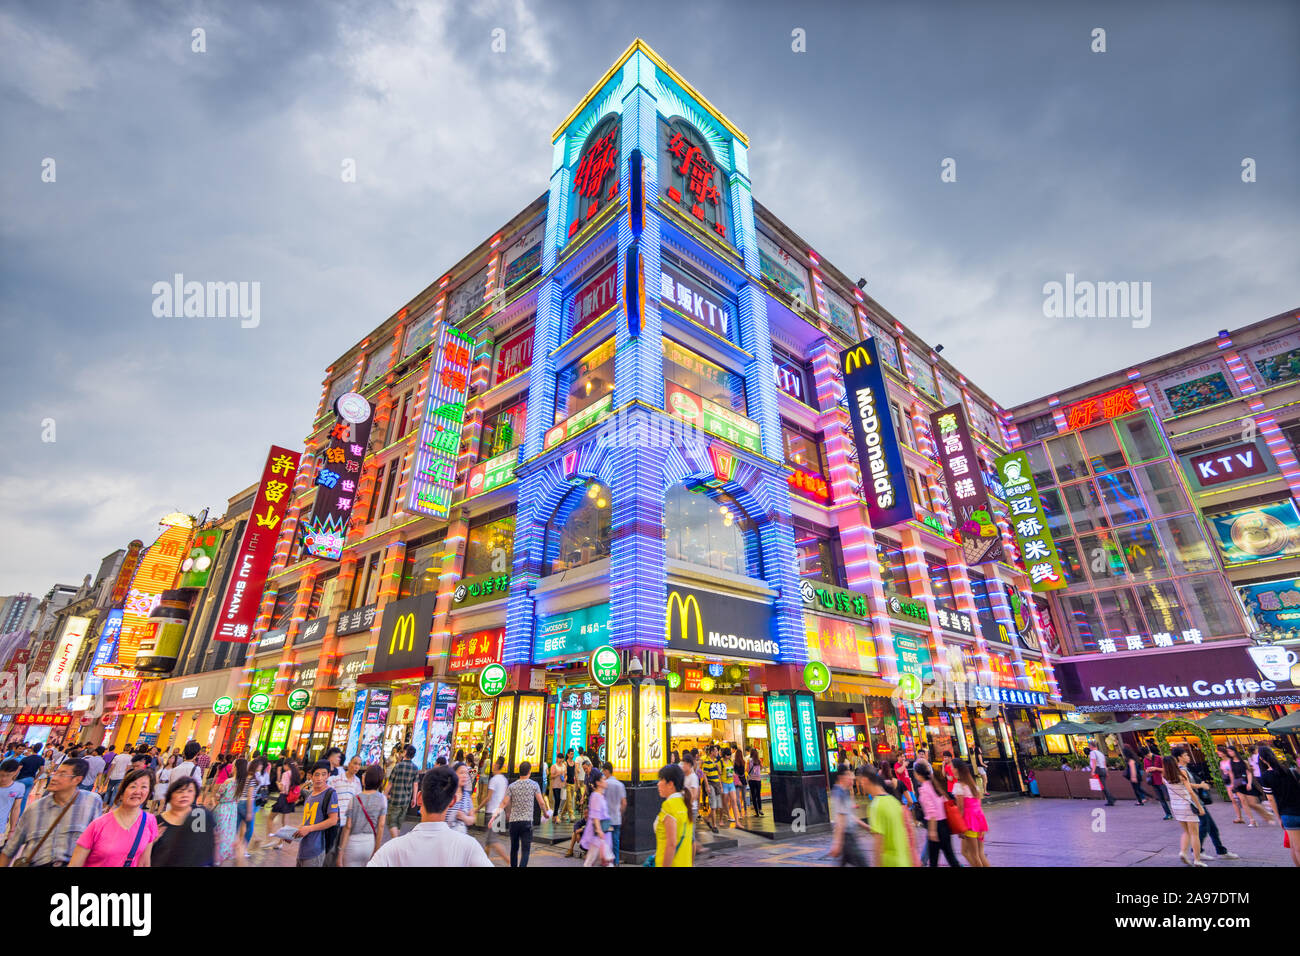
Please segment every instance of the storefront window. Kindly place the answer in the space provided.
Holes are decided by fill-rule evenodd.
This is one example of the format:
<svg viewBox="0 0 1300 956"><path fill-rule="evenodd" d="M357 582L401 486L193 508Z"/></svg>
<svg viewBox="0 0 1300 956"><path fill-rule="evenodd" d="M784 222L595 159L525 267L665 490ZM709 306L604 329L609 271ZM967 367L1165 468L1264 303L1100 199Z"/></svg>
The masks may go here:
<svg viewBox="0 0 1300 956"><path fill-rule="evenodd" d="M1046 443L1049 454L1055 467L1058 480L1063 482L1087 476L1086 462L1076 435L1071 433L1051 440Z"/></svg>
<svg viewBox="0 0 1300 956"><path fill-rule="evenodd" d="M1073 485L1068 485L1061 489L1076 532L1082 533L1098 528L1107 528L1109 524L1102 509L1100 501L1091 482L1084 481Z"/></svg>
<svg viewBox="0 0 1300 956"><path fill-rule="evenodd" d="M469 527L466 555L463 573L464 577L480 575L509 573L511 568L515 522L515 514L512 509L506 514L495 513L476 520Z"/></svg>
<svg viewBox="0 0 1300 956"><path fill-rule="evenodd" d="M1169 571L1164 560L1160 545L1150 524L1143 524L1119 530L1115 533L1120 547L1127 560L1130 569L1136 577L1145 578L1168 577Z"/></svg>
<svg viewBox="0 0 1300 956"><path fill-rule="evenodd" d="M1095 649L1097 640L1101 633L1100 618L1098 614L1094 596L1090 594L1067 594L1061 596L1061 602L1064 609L1064 625L1076 650Z"/></svg>
<svg viewBox="0 0 1300 956"><path fill-rule="evenodd" d="M759 576L761 572L756 528L739 504L730 496L720 493L712 494L703 489L693 491L677 484L666 495L664 520L666 552L668 558L735 574Z"/></svg>
<svg viewBox="0 0 1300 956"><path fill-rule="evenodd" d="M408 544L404 554L398 600L437 591L443 558L445 534L440 533L435 535L422 538Z"/></svg>
<svg viewBox="0 0 1300 956"><path fill-rule="evenodd" d="M748 413L743 378L708 361L675 342L665 338L663 342L663 368L665 380L724 407L729 408L743 415Z"/></svg>
<svg viewBox="0 0 1300 956"><path fill-rule="evenodd" d="M876 535L877 557L881 570L881 579L886 591L907 598L912 597L912 591L907 575L905 560L902 549L882 536Z"/></svg>
<svg viewBox="0 0 1300 956"><path fill-rule="evenodd" d="M1130 635L1142 635L1146 629L1132 590L1127 587L1098 592L1096 596L1104 624L1105 635L1117 641L1119 648L1124 646L1123 638Z"/></svg>
<svg viewBox="0 0 1300 956"><path fill-rule="evenodd" d="M556 573L585 565L609 556L611 509L609 488L598 481L590 481L585 485L571 490L562 501L547 527L545 554L546 558L546 574Z"/></svg>
<svg viewBox="0 0 1300 956"><path fill-rule="evenodd" d="M1122 554L1112 534L1106 531L1096 535L1083 536L1078 539L1081 559L1086 562L1093 578L1099 585L1114 583L1114 579L1125 579L1129 574Z"/></svg>
<svg viewBox="0 0 1300 956"><path fill-rule="evenodd" d="M555 420L557 424L611 394L614 388L615 340L612 338L559 372L557 383L557 404Z"/></svg>
<svg viewBox="0 0 1300 956"><path fill-rule="evenodd" d="M507 408L495 410L484 416L480 444L479 459L484 460L496 457L519 446L524 436L527 400L525 395L523 399Z"/></svg>
<svg viewBox="0 0 1300 956"><path fill-rule="evenodd" d="M1115 525L1147 520L1147 512L1131 475L1126 469L1099 476L1096 482L1100 490L1110 522Z"/></svg>
<svg viewBox="0 0 1300 956"><path fill-rule="evenodd" d="M826 583L838 586L846 586L841 548L837 534L797 523L794 529L795 545L798 564L798 574L801 579Z"/></svg>
<svg viewBox="0 0 1300 956"><path fill-rule="evenodd" d="M1220 577L1213 575L1204 575L1180 580L1179 585L1184 597L1184 604L1193 623L1207 638L1241 634L1243 627L1232 598Z"/></svg>

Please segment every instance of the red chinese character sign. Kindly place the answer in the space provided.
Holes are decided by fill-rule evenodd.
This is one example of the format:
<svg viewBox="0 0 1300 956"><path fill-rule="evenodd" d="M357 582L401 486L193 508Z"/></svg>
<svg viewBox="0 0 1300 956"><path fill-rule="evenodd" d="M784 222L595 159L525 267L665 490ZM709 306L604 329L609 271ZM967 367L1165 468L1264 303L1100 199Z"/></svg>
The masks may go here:
<svg viewBox="0 0 1300 956"><path fill-rule="evenodd" d="M732 242L729 227L729 201L724 169L719 166L703 134L694 126L680 116L660 123L660 177L663 198L689 216L717 238Z"/></svg>
<svg viewBox="0 0 1300 956"><path fill-rule="evenodd" d="M375 407L359 393L347 392L335 401L336 420L330 431L329 444L318 458L316 473L316 496L311 513L300 525L304 549L316 557L337 560L341 557L359 486L363 460L367 450ZM285 493L277 486L275 490L279 495Z"/></svg>
<svg viewBox="0 0 1300 956"><path fill-rule="evenodd" d="M978 454L972 441L964 411L960 404L955 404L930 415L932 432L938 446L938 455L952 507L954 521L966 564L973 565L1002 560L1003 554L1001 534L994 520Z"/></svg>
<svg viewBox="0 0 1300 956"><path fill-rule="evenodd" d="M215 640L247 643L251 641L267 573L271 564L283 517L288 507L290 491L300 463L300 453L272 445L264 470L252 511L247 521L218 614Z"/></svg>
<svg viewBox="0 0 1300 956"><path fill-rule="evenodd" d="M618 115L603 119L588 136L573 172L570 207L573 211L567 234L570 239L586 224L596 218L599 212L617 201L619 189L620 151L620 124Z"/></svg>
<svg viewBox="0 0 1300 956"><path fill-rule="evenodd" d="M1069 405L1066 413L1067 429L1077 430L1140 410L1141 405L1136 394L1131 386L1125 386L1119 389Z"/></svg>
<svg viewBox="0 0 1300 956"><path fill-rule="evenodd" d="M441 520L448 516L455 482L464 416L464 404L476 340L444 323L439 333L433 359L425 411L412 479L408 510Z"/></svg>
<svg viewBox="0 0 1300 956"><path fill-rule="evenodd" d="M490 664L500 663L504 648L505 628L498 628L452 637L449 652L448 672L453 673L477 670Z"/></svg>

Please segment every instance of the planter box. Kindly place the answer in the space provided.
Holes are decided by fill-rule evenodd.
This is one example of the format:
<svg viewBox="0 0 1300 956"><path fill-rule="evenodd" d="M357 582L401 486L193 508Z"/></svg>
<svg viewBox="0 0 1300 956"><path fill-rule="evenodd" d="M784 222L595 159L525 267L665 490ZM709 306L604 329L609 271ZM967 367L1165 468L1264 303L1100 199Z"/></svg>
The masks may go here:
<svg viewBox="0 0 1300 956"><path fill-rule="evenodd" d="M1080 799L1105 800L1105 794L1099 790L1091 790L1091 771L1073 770L1064 773L1071 797ZM1107 774L1106 785L1115 801L1135 800L1130 783L1119 770L1112 770Z"/></svg>
<svg viewBox="0 0 1300 956"><path fill-rule="evenodd" d="M1066 778L1066 772L1058 770L1034 770L1040 798L1070 798L1070 793Z"/></svg>

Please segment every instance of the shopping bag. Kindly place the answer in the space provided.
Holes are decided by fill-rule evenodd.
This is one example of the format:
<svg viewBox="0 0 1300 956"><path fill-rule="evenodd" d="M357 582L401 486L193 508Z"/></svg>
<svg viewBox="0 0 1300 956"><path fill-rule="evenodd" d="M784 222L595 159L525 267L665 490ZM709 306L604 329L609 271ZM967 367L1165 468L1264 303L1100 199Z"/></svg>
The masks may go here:
<svg viewBox="0 0 1300 956"><path fill-rule="evenodd" d="M1101 792L1103 788L1100 778L1097 774L1092 774L1090 777L1090 790Z"/></svg>

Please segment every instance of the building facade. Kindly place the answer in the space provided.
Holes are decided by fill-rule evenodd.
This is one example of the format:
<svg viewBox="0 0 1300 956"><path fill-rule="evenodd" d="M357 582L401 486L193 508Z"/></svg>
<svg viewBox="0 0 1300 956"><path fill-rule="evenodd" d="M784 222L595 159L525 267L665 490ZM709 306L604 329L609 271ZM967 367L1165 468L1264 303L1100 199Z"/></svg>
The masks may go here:
<svg viewBox="0 0 1300 956"><path fill-rule="evenodd" d="M1300 520L1297 516L1297 439L1300 435L1300 313L1291 311L1056 393L1012 410L1019 445L1027 454L1069 586L1052 594L1065 695L1085 715L1203 715L1212 710L1231 710L1270 721L1300 702Z"/></svg>

